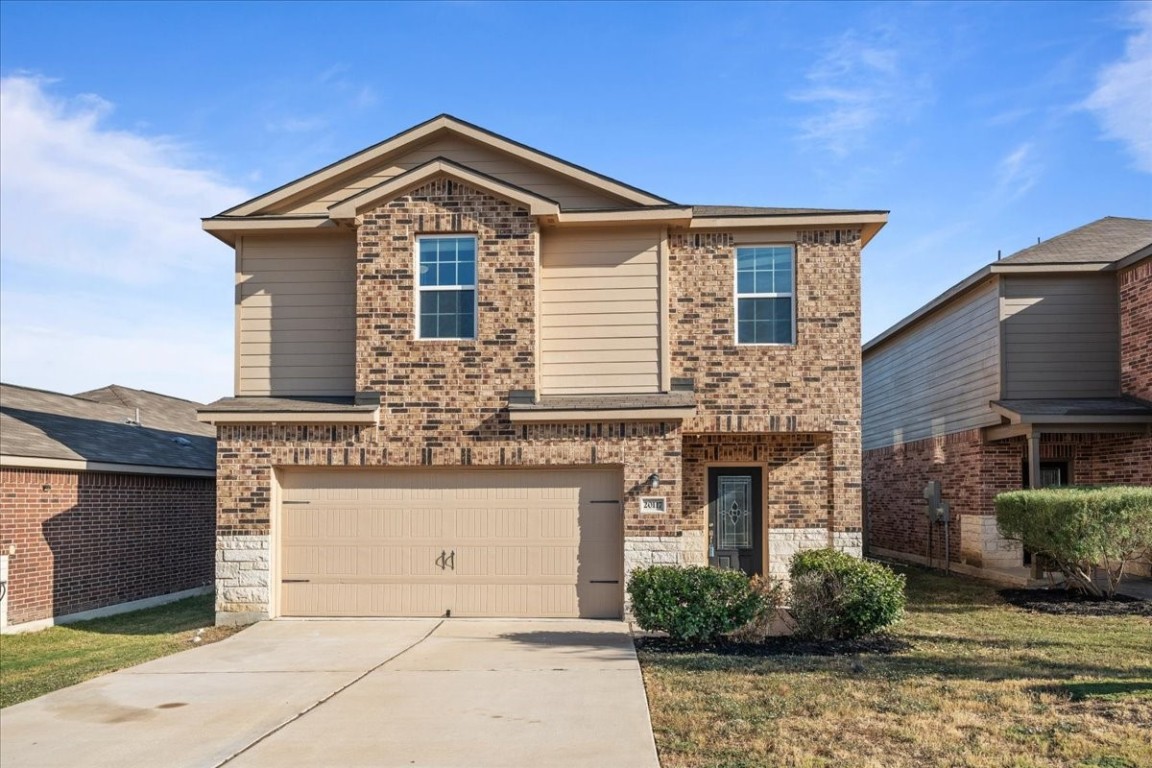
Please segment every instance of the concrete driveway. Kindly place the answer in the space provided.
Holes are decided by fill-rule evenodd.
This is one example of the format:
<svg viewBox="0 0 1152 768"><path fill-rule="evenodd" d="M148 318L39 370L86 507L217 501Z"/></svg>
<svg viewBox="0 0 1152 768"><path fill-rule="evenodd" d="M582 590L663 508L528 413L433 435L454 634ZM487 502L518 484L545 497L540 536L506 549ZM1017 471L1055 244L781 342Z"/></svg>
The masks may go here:
<svg viewBox="0 0 1152 768"><path fill-rule="evenodd" d="M600 621L448 620L277 621L260 623L227 640L98 678L0 711L0 751L5 768L44 766L177 766L247 768L262 766L413 766L438 767L600 766L658 767L643 684L626 624Z"/></svg>

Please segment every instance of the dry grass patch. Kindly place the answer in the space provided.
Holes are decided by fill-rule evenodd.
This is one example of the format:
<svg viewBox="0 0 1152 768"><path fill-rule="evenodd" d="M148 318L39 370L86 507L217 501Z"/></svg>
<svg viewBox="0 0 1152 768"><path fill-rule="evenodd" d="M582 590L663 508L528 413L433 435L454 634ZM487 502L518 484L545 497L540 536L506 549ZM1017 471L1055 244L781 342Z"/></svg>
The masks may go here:
<svg viewBox="0 0 1152 768"><path fill-rule="evenodd" d="M750 656L640 651L657 743L664 768L746 768L768 766L874 766L881 768L948 766L979 768L1062 766L1081 768L1142 768L1152 765L1152 620L1145 617L1055 616L1028 612L1006 605L992 586L970 579L943 576L917 569L902 569L908 576L908 616L892 633L912 646L892 654L863 653L846 656Z"/></svg>
<svg viewBox="0 0 1152 768"><path fill-rule="evenodd" d="M210 595L190 598L150 609L56 627L33 633L0 636L0 707L6 707L103 674L222 639L238 631L239 627L214 627L214 598Z"/></svg>

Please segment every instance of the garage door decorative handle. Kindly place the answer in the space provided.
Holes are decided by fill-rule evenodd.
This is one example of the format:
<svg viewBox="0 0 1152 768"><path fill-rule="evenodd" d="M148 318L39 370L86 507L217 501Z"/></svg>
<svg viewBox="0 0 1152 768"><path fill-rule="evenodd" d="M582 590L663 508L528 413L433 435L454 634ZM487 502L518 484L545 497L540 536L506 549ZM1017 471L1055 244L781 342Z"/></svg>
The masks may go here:
<svg viewBox="0 0 1152 768"><path fill-rule="evenodd" d="M455 570L455 566L454 561L455 553L454 549L450 552L442 549L440 556L436 559L435 564L443 570L450 568L450 569Z"/></svg>

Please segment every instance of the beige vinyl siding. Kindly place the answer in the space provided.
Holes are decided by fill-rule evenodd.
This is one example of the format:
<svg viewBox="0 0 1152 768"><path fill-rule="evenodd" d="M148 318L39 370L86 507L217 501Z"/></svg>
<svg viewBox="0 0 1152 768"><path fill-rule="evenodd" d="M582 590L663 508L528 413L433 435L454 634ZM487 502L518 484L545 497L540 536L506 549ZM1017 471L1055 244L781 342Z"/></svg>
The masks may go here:
<svg viewBox="0 0 1152 768"><path fill-rule="evenodd" d="M1055 276L1004 275L1001 315L1003 323L1004 397L1024 399L1059 397L1109 397L1119 395L1119 356L1118 301L1115 278L1112 274L1079 274Z"/></svg>
<svg viewBox="0 0 1152 768"><path fill-rule="evenodd" d="M329 206L439 157L443 157L474 170L556 201L565 209L636 207L630 203L505 154L495 149L458 136L446 136L434 140L400 156L392 158L356 179L347 179L308 199L289 200L275 209L277 213L298 215L326 213Z"/></svg>
<svg viewBox="0 0 1152 768"><path fill-rule="evenodd" d="M952 306L931 316L895 339L866 354L863 364L863 443L866 450L1000 423L988 404L999 396L999 293L994 277L963 296Z"/></svg>
<svg viewBox="0 0 1152 768"><path fill-rule="evenodd" d="M541 347L541 394L655 393L660 391L660 288L658 251L661 236L658 229L626 230L583 229L577 230L547 230L542 234L540 321Z"/></svg>
<svg viewBox="0 0 1152 768"><path fill-rule="evenodd" d="M349 235L336 236L244 237L237 246L237 394L254 396L353 395L355 375L355 239Z"/></svg>

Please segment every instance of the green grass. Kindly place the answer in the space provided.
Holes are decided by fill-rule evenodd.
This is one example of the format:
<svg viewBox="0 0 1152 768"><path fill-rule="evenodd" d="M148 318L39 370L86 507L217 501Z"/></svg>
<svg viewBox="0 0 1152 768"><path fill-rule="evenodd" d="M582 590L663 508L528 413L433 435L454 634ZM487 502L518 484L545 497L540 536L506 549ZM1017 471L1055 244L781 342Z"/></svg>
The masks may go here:
<svg viewBox="0 0 1152 768"><path fill-rule="evenodd" d="M870 766L893 768L940 766L1037 768L1041 766L1143 768L1152 764L1152 622L1148 618L1055 616L1026 612L1005 604L989 584L961 577L949 577L919 569L900 569L908 575L908 616L892 633L912 643L912 649L890 655L741 657L691 653L674 654L640 653L658 748L664 768L735 768L739 766Z"/></svg>
<svg viewBox="0 0 1152 768"><path fill-rule="evenodd" d="M207 595L190 598L155 608L51 628L35 633L0 636L0 707L6 707L103 674L221 639L235 632L236 628L214 627L213 596ZM193 640L199 634L200 642Z"/></svg>

